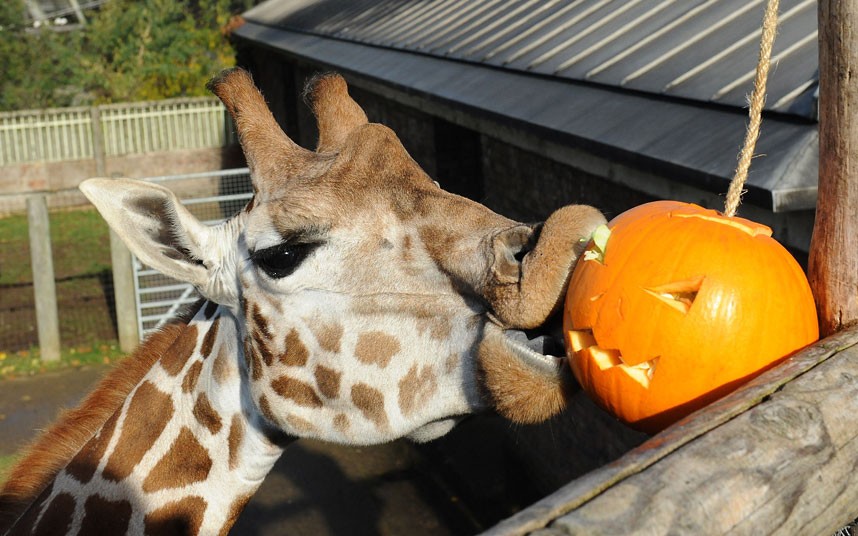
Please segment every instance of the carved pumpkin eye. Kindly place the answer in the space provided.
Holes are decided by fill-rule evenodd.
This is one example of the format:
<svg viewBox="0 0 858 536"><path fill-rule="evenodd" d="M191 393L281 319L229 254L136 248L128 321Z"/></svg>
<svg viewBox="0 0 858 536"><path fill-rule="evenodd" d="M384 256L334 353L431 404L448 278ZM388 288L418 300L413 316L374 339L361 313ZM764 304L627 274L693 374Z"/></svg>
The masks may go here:
<svg viewBox="0 0 858 536"><path fill-rule="evenodd" d="M643 289L647 293L669 306L684 314L687 314L694 302L699 292L705 276L699 276L685 281L680 281Z"/></svg>
<svg viewBox="0 0 858 536"><path fill-rule="evenodd" d="M578 262L571 279L564 312L564 333L572 370L584 390L600 405L635 428L653 433L716 399L818 338L816 310L805 275L790 254L772 238L769 228L741 218L729 218L694 205L669 201L644 204L617 216L587 249L591 253Z"/></svg>
<svg viewBox="0 0 858 536"><path fill-rule="evenodd" d="M271 278L280 279L292 274L297 268L321 243L316 242L304 243L291 244L287 243L281 244L253 252L250 256L251 261Z"/></svg>

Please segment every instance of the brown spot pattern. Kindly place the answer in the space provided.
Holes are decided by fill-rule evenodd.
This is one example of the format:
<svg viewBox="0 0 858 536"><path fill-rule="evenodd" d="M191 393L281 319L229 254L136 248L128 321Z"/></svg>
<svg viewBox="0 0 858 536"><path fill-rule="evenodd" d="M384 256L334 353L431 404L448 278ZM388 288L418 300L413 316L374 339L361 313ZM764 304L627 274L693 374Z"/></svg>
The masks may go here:
<svg viewBox="0 0 858 536"><path fill-rule="evenodd" d="M249 495L242 496L235 499L230 506L229 512L224 525L219 532L219 536L227 536L230 530L235 523L239 516L253 496L252 494L247 494Z"/></svg>
<svg viewBox="0 0 858 536"><path fill-rule="evenodd" d="M211 301L207 301L205 308L204 313L206 320L210 320L214 315L218 307L218 303Z"/></svg>
<svg viewBox="0 0 858 536"><path fill-rule="evenodd" d="M189 367L188 371L183 379L182 386L183 393L192 393L197 384L203 364L202 361L196 361Z"/></svg>
<svg viewBox="0 0 858 536"><path fill-rule="evenodd" d="M258 381L262 376L262 364L258 355L249 337L244 340L245 359L252 381Z"/></svg>
<svg viewBox="0 0 858 536"><path fill-rule="evenodd" d="M56 495L47 507L33 534L40 536L53 536L57 534L65 534L69 532L76 503L74 497L67 493L61 493Z"/></svg>
<svg viewBox="0 0 858 536"><path fill-rule="evenodd" d="M84 505L84 515L79 535L120 535L126 533L132 512L132 507L129 501L124 500L116 501L110 501L97 495L88 497ZM109 515L104 514L109 511Z"/></svg>
<svg viewBox="0 0 858 536"><path fill-rule="evenodd" d="M455 371L459 363L459 355L455 353L451 353L445 361L444 369L447 374L450 374Z"/></svg>
<svg viewBox="0 0 858 536"><path fill-rule="evenodd" d="M296 379L284 375L279 377L271 382L271 387L276 393L282 397L293 401L298 405L317 408L322 406L322 402L311 385Z"/></svg>
<svg viewBox="0 0 858 536"><path fill-rule="evenodd" d="M360 334L355 349L355 354L360 361L366 364L375 364L382 368L386 367L394 355L399 352L401 347L399 341L392 336L378 331L368 331Z"/></svg>
<svg viewBox="0 0 858 536"><path fill-rule="evenodd" d="M341 349L341 342L344 331L343 325L336 323L322 323L311 328L319 346L323 350L334 353L339 353Z"/></svg>
<svg viewBox="0 0 858 536"><path fill-rule="evenodd" d="M166 425L172 417L174 412L174 406L169 396L159 391L151 382L145 381L137 389L129 405L127 413L121 428L120 437L102 473L106 480L117 482L127 477L160 436Z"/></svg>
<svg viewBox="0 0 858 536"><path fill-rule="evenodd" d="M413 414L416 409L435 393L437 386L437 381L436 376L429 366L424 366L418 370L418 365L414 363L406 375L400 380L399 385L398 402L403 415L407 417Z"/></svg>
<svg viewBox="0 0 858 536"><path fill-rule="evenodd" d="M333 422L335 428L342 433L347 433L349 428L349 419L345 414L339 413L334 417Z"/></svg>
<svg viewBox="0 0 858 536"><path fill-rule="evenodd" d="M213 369L213 377L218 384L224 384L232 377L235 370L231 365L230 361L231 357L223 346L221 346L215 358L212 369Z"/></svg>
<svg viewBox="0 0 858 536"><path fill-rule="evenodd" d="M144 481L142 488L144 492L149 493L164 489L181 487L196 482L202 481L207 478L212 466L212 461L207 451L187 427L183 427L168 451L157 463Z"/></svg>
<svg viewBox="0 0 858 536"><path fill-rule="evenodd" d="M260 334L257 330L253 330L251 334L252 342L257 354L267 366L271 366L274 360L274 356L266 341L261 338Z"/></svg>
<svg viewBox="0 0 858 536"><path fill-rule="evenodd" d="M337 398L339 395L341 376L340 372L322 365L317 365L314 371L315 380L320 392L326 397L330 399Z"/></svg>
<svg viewBox="0 0 858 536"><path fill-rule="evenodd" d="M144 519L144 531L146 535L158 536L163 535L193 535L197 534L201 526L207 505L206 501L202 498L197 496L191 496L170 503L147 514Z"/></svg>
<svg viewBox="0 0 858 536"><path fill-rule="evenodd" d="M357 383L351 389L351 398L356 407L360 410L364 417L376 424L380 428L387 428L388 424L387 416L384 407L384 396L380 391L363 383Z"/></svg>
<svg viewBox="0 0 858 536"><path fill-rule="evenodd" d="M103 457L113 433L120 413L117 411L107 420L102 428L75 456L66 468L66 472L82 484L85 484L90 481Z"/></svg>
<svg viewBox="0 0 858 536"><path fill-rule="evenodd" d="M436 340L444 340L450 337L452 330L452 321L448 318L431 313L426 315L420 315L416 317L417 327L418 333L422 334L428 331L430 337Z"/></svg>
<svg viewBox="0 0 858 536"><path fill-rule="evenodd" d="M295 415L287 415L286 420L287 424L297 433L307 435L316 432L316 427L310 422L302 418Z"/></svg>
<svg viewBox="0 0 858 536"><path fill-rule="evenodd" d="M231 421L227 440L228 442L228 466L232 471L237 467L239 450L243 441L244 431L244 425L240 414L234 414Z"/></svg>
<svg viewBox="0 0 858 536"><path fill-rule="evenodd" d="M195 349L198 338L198 331L196 325L191 324L186 327L160 360L161 365L168 374L175 377L183 369L186 362L190 357Z"/></svg>
<svg viewBox="0 0 858 536"><path fill-rule="evenodd" d="M285 351L279 358L281 363L291 366L304 366L308 360L309 353L305 345L303 344L297 331L293 327L287 335L285 341Z"/></svg>
<svg viewBox="0 0 858 536"><path fill-rule="evenodd" d="M219 325L221 318L217 317L212 323L209 329L204 336L200 351L203 358L204 359L208 358L212 350L217 337Z"/></svg>
<svg viewBox="0 0 858 536"><path fill-rule="evenodd" d="M265 338L270 339L272 335L269 329L267 321L263 315L262 315L260 307L257 303L253 303L252 308L252 318L254 324L258 329L265 337Z"/></svg>
<svg viewBox="0 0 858 536"><path fill-rule="evenodd" d="M259 397L258 406L263 416L273 424L277 424L278 420L271 409L270 405L266 396L264 394Z"/></svg>
<svg viewBox="0 0 858 536"><path fill-rule="evenodd" d="M193 408L193 414L197 421L208 429L211 434L217 434L222 427L222 422L220 417L214 409L205 393L200 393Z"/></svg>

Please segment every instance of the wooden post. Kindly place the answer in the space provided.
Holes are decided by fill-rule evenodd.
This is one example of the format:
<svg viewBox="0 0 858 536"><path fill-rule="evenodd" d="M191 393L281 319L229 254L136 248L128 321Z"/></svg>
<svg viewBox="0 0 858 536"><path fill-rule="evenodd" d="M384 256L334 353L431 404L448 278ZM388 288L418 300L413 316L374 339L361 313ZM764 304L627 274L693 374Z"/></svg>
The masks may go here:
<svg viewBox="0 0 858 536"><path fill-rule="evenodd" d="M140 342L140 337L138 325L133 266L133 256L119 235L111 228L109 232L110 240L112 273L114 292L114 298L119 345L121 351L128 353L132 352Z"/></svg>
<svg viewBox="0 0 858 536"><path fill-rule="evenodd" d="M819 180L817 208L809 258L808 278L815 296L820 320L820 335L826 336L858 321L858 116L858 82L855 75L858 71L858 36L855 31L858 18L858 4L854 1L820 0L818 10L819 40Z"/></svg>
<svg viewBox="0 0 858 536"><path fill-rule="evenodd" d="M95 160L97 177L105 177L107 173L106 170L106 154L104 144L104 138L102 126L100 118L100 108L93 105L90 109L92 134L93 152L93 156Z"/></svg>
<svg viewBox="0 0 858 536"><path fill-rule="evenodd" d="M130 252L118 235L111 228L110 237L111 259L118 333L120 349L124 352L129 353L135 349L139 342L139 338L133 276L133 260Z"/></svg>
<svg viewBox="0 0 858 536"><path fill-rule="evenodd" d="M45 193L27 197L27 205L32 274L33 278L38 335L41 359L45 361L54 361L60 359L60 340L57 303L50 234L49 220Z"/></svg>

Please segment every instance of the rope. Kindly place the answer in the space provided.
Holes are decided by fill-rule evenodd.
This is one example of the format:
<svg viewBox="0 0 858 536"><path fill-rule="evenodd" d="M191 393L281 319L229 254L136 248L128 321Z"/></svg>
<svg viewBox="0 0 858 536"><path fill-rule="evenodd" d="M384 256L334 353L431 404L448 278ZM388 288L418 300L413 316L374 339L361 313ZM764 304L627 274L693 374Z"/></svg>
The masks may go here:
<svg viewBox="0 0 858 536"><path fill-rule="evenodd" d="M765 101L765 93L772 49L777 27L778 0L768 0L763 21L759 59L757 64L753 90L750 98L749 121L743 146L738 158L738 164L728 190L725 205L724 215L731 217L735 215L741 200L751 161L754 155L754 148L760 134L761 114Z"/></svg>

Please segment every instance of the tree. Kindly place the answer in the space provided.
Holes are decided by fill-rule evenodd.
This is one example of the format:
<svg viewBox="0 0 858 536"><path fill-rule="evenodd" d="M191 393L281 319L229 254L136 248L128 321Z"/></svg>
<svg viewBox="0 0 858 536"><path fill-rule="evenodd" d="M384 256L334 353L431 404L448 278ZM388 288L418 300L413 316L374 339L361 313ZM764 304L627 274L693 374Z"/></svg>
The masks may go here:
<svg viewBox="0 0 858 536"><path fill-rule="evenodd" d="M69 88L75 78L74 50L78 47L79 35L74 32L35 31L25 24L26 7L23 0L4 0L0 5L0 63L3 67L4 74L0 79L0 110L52 107L69 105L74 101L73 96L79 88Z"/></svg>
<svg viewBox="0 0 858 536"><path fill-rule="evenodd" d="M23 24L25 10L23 0L4 0L0 5L0 25L5 36L0 37L0 63L5 67L6 75L0 83L0 109L40 108L75 104L146 100L205 94L205 83L216 72L234 64L234 53L223 30L232 15L248 9L255 1L248 0L113 0L102 5L99 11L88 14L88 24L83 29L71 32L37 31Z"/></svg>

